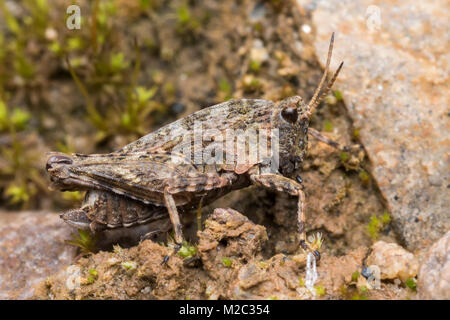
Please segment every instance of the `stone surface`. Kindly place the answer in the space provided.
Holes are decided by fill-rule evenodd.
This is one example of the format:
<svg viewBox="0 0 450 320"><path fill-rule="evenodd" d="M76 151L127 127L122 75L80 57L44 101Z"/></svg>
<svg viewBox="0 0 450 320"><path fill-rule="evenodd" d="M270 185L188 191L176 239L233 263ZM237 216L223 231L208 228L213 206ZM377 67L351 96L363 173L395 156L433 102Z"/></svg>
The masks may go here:
<svg viewBox="0 0 450 320"><path fill-rule="evenodd" d="M394 224L399 234L409 249L420 249L431 244L450 229L449 198L449 148L450 144L449 89L450 53L448 49L448 28L449 3L443 0L431 2L403 1L386 1L373 6L370 0L323 1L299 0L299 4L307 10L311 10L312 18L316 31L315 44L319 60L325 65L329 41L332 31L336 32L332 64L333 71L342 59L346 62L335 87L342 91L343 97L356 128L360 128L360 138L373 165L372 172L392 213Z"/></svg>
<svg viewBox="0 0 450 320"><path fill-rule="evenodd" d="M409 278L414 278L417 274L419 266L417 258L411 253L407 251L400 246L394 243L387 243L383 241L377 241L372 247L372 251L366 262L367 265L376 265L380 268L381 274L381 279L400 279L404 282Z"/></svg>
<svg viewBox="0 0 450 320"><path fill-rule="evenodd" d="M33 286L59 270L62 266L70 264L76 253L75 248L64 244L64 240L70 239L70 235L73 230L63 223L57 214L37 212L7 213L0 212L0 299L26 299L31 297L34 292Z"/></svg>
<svg viewBox="0 0 450 320"><path fill-rule="evenodd" d="M102 251L81 258L68 267L61 270L36 286L34 299L228 299L349 299L353 296L352 281L354 271L361 271L368 248L362 247L350 251L345 255L335 257L324 253L317 267L318 278L315 285L322 289L321 295L317 289L309 290L305 287L307 254L301 253L294 255L277 254L265 259L261 253L262 249L267 243L266 228L251 221L240 213L229 208L217 208L205 222L204 229L198 233L197 257L203 262L195 261L188 262L178 255L172 255L165 265L161 262L171 253L173 244L167 246L148 240L143 241L136 246L128 249L116 246L113 251ZM373 290L367 293L369 299L405 299L406 288L392 288L389 283L380 290Z"/></svg>
<svg viewBox="0 0 450 320"><path fill-rule="evenodd" d="M450 232L447 232L447 234L439 240L430 248L425 256L424 260L420 267L418 279L418 286L419 296L423 299L443 299L450 300Z"/></svg>

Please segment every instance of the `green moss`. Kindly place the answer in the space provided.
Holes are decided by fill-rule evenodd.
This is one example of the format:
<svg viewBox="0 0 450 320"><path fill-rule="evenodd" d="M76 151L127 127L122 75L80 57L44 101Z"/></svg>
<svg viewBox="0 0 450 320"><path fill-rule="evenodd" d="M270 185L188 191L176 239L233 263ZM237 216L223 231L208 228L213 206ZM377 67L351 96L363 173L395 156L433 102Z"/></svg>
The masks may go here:
<svg viewBox="0 0 450 320"><path fill-rule="evenodd" d="M360 275L359 271L356 271L352 273L351 280L352 282L356 282L358 279Z"/></svg>
<svg viewBox="0 0 450 320"><path fill-rule="evenodd" d="M341 100L343 99L342 94L342 92L338 90L335 90L334 92L334 96L335 96L337 100Z"/></svg>
<svg viewBox="0 0 450 320"><path fill-rule="evenodd" d="M223 78L219 81L219 89L223 96L224 96L224 100L228 100L231 98L232 90L231 84L229 83L227 79Z"/></svg>
<svg viewBox="0 0 450 320"><path fill-rule="evenodd" d="M261 33L263 30L263 26L261 22L257 22L253 24L253 28L257 33Z"/></svg>
<svg viewBox="0 0 450 320"><path fill-rule="evenodd" d="M347 162L350 158L350 156L348 152L343 152L345 151L341 152L340 152L339 156L341 161L343 162Z"/></svg>
<svg viewBox="0 0 450 320"><path fill-rule="evenodd" d="M115 73L119 72L120 70L128 68L129 64L129 62L125 60L124 53L122 52L117 52L119 53L112 54L110 58L110 67L112 72Z"/></svg>
<svg viewBox="0 0 450 320"><path fill-rule="evenodd" d="M96 251L96 247L95 247L97 240L97 236L92 234L89 230L86 230L78 229L78 234L72 233L72 240L66 240L65 243L71 245L79 247L85 253L91 253Z"/></svg>
<svg viewBox="0 0 450 320"><path fill-rule="evenodd" d="M94 269L89 269L89 271L88 271L90 275L94 276L95 277L99 276L98 275L98 271Z"/></svg>
<svg viewBox="0 0 450 320"><path fill-rule="evenodd" d="M177 20L177 25L176 29L180 34L184 35L188 33L192 33L194 31L200 26L200 22L192 16L191 12L186 2L184 4L177 8L176 14Z"/></svg>
<svg viewBox="0 0 450 320"><path fill-rule="evenodd" d="M251 60L249 65L249 69L254 72L258 72L261 68L261 64L260 62L255 60Z"/></svg>
<svg viewBox="0 0 450 320"><path fill-rule="evenodd" d="M417 289L417 285L415 280L411 278L407 278L409 279L406 279L405 284L407 287L413 291L416 291Z"/></svg>
<svg viewBox="0 0 450 320"><path fill-rule="evenodd" d="M374 241L378 240L379 236L379 232L383 229L390 223L391 219L389 214L386 210L381 217L377 217L376 215L372 215L368 224L366 227L368 233L371 239Z"/></svg>
<svg viewBox="0 0 450 320"><path fill-rule="evenodd" d="M232 265L232 260L230 258L224 257L222 259L222 264L226 267L231 267Z"/></svg>
<svg viewBox="0 0 450 320"><path fill-rule="evenodd" d="M11 112L5 102L0 99L0 131L9 132L13 131L15 132L25 130L31 117L30 113L19 108L13 108Z"/></svg>
<svg viewBox="0 0 450 320"><path fill-rule="evenodd" d="M183 241L183 242L182 246L178 252L178 255L184 258L185 259L191 258L195 256L197 252L197 248L195 246L191 245L186 241Z"/></svg>
<svg viewBox="0 0 450 320"><path fill-rule="evenodd" d="M305 281L302 277L298 277L300 278L297 280L299 280L298 284L300 287L304 287L305 285Z"/></svg>
<svg viewBox="0 0 450 320"><path fill-rule="evenodd" d="M62 53L62 49L60 44L57 40L53 41L48 45L48 49L56 54L60 54Z"/></svg>
<svg viewBox="0 0 450 320"><path fill-rule="evenodd" d="M9 201L12 204L25 203L29 201L30 200L30 196L26 187L22 185L16 185L12 184L7 188L5 192L6 196L10 198Z"/></svg>
<svg viewBox="0 0 450 320"><path fill-rule="evenodd" d="M165 98L174 99L176 94L176 89L173 83L172 82L168 82L164 84L163 89L164 95L167 97ZM153 97L152 95L149 99Z"/></svg>
<svg viewBox="0 0 450 320"><path fill-rule="evenodd" d="M367 296L363 294L361 294L357 292L356 291L352 297L352 300L368 300Z"/></svg>
<svg viewBox="0 0 450 320"><path fill-rule="evenodd" d="M389 213L388 211L384 211L383 215L381 217L381 221L383 225L386 225L390 223L391 222L391 218Z"/></svg>
<svg viewBox="0 0 450 320"><path fill-rule="evenodd" d="M122 268L126 270L127 271L133 271L135 270L137 266L136 262L130 261L125 261L127 262L122 262L121 264Z"/></svg>
<svg viewBox="0 0 450 320"><path fill-rule="evenodd" d="M13 64L15 71L24 78L26 79L30 79L34 76L35 72L35 70L33 66L24 55L20 54L19 54L15 56L13 63Z"/></svg>
<svg viewBox="0 0 450 320"><path fill-rule="evenodd" d="M381 223L378 218L374 215L372 215L370 219L369 223L367 226L367 230L371 239L373 240L377 240L379 236L379 232L381 228Z"/></svg>
<svg viewBox="0 0 450 320"><path fill-rule="evenodd" d="M370 182L370 176L365 170L361 170L359 173L359 177L361 181L364 186L368 186Z"/></svg>
<svg viewBox="0 0 450 320"><path fill-rule="evenodd" d="M360 130L358 129L354 129L353 132L353 138L357 140L360 138Z"/></svg>
<svg viewBox="0 0 450 320"><path fill-rule="evenodd" d="M341 294L344 297L346 297L348 293L348 289L346 285L344 283L339 289L340 296Z"/></svg>
<svg viewBox="0 0 450 320"><path fill-rule="evenodd" d="M21 34L21 28L18 22L15 18L9 11L6 6L5 1L1 0L3 1L0 1L0 10L2 13L6 23L6 27L13 33L17 35Z"/></svg>
<svg viewBox="0 0 450 320"><path fill-rule="evenodd" d="M318 285L314 286L316 293L319 296L325 296L326 292L326 289L321 285Z"/></svg>
<svg viewBox="0 0 450 320"><path fill-rule="evenodd" d="M323 130L327 132L331 132L333 131L333 127L332 123L328 120L325 120L323 126Z"/></svg>
<svg viewBox="0 0 450 320"><path fill-rule="evenodd" d="M94 269L89 269L89 275L87 279L88 284L92 284L97 280L98 276L98 271Z"/></svg>
<svg viewBox="0 0 450 320"><path fill-rule="evenodd" d="M79 37L72 37L67 39L67 50L70 51L74 51L83 49L84 45L83 43L83 39Z"/></svg>
<svg viewBox="0 0 450 320"><path fill-rule="evenodd" d="M365 295L368 293L368 288L366 286L362 286L360 287L359 288L359 293Z"/></svg>

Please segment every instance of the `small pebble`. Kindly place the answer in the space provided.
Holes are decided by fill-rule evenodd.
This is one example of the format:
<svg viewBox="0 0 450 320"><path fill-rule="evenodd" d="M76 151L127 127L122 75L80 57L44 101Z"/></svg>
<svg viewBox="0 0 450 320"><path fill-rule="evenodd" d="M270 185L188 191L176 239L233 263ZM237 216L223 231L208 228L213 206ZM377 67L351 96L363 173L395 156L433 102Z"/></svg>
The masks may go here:
<svg viewBox="0 0 450 320"><path fill-rule="evenodd" d="M302 25L301 29L304 33L309 34L311 31L312 30L310 26L306 24L305 24L303 25Z"/></svg>

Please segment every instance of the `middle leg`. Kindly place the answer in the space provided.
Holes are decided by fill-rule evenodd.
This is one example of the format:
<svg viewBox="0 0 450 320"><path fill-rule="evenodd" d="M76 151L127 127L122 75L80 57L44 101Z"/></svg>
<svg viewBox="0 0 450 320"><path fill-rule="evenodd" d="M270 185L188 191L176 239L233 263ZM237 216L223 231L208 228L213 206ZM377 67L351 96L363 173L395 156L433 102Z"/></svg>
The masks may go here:
<svg viewBox="0 0 450 320"><path fill-rule="evenodd" d="M233 183L236 178L234 174L226 173L228 174L220 175L213 173L203 173L193 174L191 173L188 177L178 178L171 181L168 184L164 189L164 204L167 208L174 231L175 249L174 254L178 252L182 245L183 241L182 225L180 219L177 208L177 203L174 197L174 195L181 193L199 194L203 194L208 191L219 188L225 187ZM163 262L166 263L170 256L166 256Z"/></svg>

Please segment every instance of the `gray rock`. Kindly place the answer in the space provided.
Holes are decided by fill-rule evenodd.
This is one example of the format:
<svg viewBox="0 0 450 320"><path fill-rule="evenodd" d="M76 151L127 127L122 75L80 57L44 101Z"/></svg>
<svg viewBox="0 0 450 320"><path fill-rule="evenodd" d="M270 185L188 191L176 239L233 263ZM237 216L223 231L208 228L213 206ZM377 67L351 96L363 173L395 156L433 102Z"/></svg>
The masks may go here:
<svg viewBox="0 0 450 320"><path fill-rule="evenodd" d="M0 299L26 299L31 297L34 292L33 286L59 270L62 266L69 265L75 256L76 252L75 248L64 244L64 240L71 238L72 229L63 223L57 214L37 212L8 213L0 211Z"/></svg>
<svg viewBox="0 0 450 320"><path fill-rule="evenodd" d="M325 63L329 40L332 32L337 32L332 63L333 70L342 59L346 62L335 87L341 91L356 128L360 128L360 136L373 166L372 172L391 211L396 229L410 250L420 249L430 245L450 229L449 164L450 119L448 106L450 99L448 83L450 53L448 47L448 2L441 0L432 2L402 1L386 1L373 6L372 1L335 0L318 2L312 12L312 19L316 29L315 47L321 64ZM298 0L304 8L314 8L309 0Z"/></svg>
<svg viewBox="0 0 450 320"><path fill-rule="evenodd" d="M419 270L418 283L419 296L423 299L443 299L450 300L450 231L429 249Z"/></svg>

